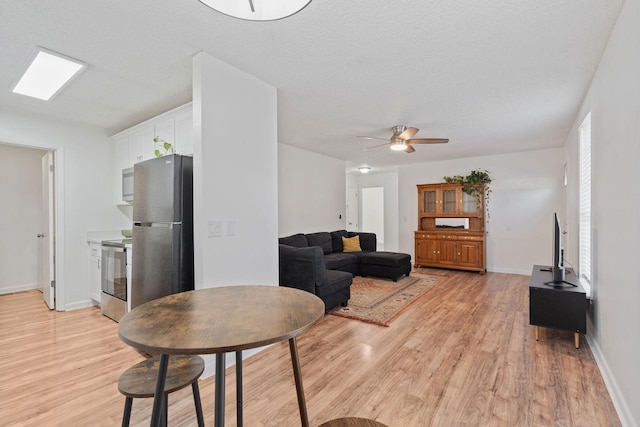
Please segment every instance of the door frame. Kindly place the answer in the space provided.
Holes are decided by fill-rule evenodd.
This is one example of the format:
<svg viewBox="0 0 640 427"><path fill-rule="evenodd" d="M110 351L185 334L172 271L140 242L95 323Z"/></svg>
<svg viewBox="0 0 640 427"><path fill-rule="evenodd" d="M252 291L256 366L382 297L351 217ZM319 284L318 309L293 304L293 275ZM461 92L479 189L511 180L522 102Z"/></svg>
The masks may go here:
<svg viewBox="0 0 640 427"><path fill-rule="evenodd" d="M44 240L39 241L39 254L41 255L38 267L40 272L39 281L43 295L43 299L50 309L55 309L56 305L55 292L55 238L56 234L55 223L55 151L47 150L41 158L41 170L42 192L41 196L42 204L42 214L46 213L47 217L40 220L42 225L39 237Z"/></svg>
<svg viewBox="0 0 640 427"><path fill-rule="evenodd" d="M56 146L38 141L28 143L9 138L0 133L0 144L10 145L27 148L33 148L54 152L54 158L55 169L54 178L54 196L56 201L54 211L49 214L54 216L54 227L56 231L54 255L54 268L56 273L55 302L55 311L65 311L66 306L65 271L65 260L64 256L65 240L64 214L65 210L64 187L64 173L65 169L64 156L64 147L60 146Z"/></svg>

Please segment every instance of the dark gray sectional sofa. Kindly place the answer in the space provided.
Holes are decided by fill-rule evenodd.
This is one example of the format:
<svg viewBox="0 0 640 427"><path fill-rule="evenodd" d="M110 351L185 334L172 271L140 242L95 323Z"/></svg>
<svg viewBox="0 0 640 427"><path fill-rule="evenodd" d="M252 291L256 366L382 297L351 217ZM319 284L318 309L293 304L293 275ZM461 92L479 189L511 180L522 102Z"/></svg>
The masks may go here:
<svg viewBox="0 0 640 427"><path fill-rule="evenodd" d="M344 229L331 232L321 232L306 234L298 234L279 238L279 282L281 286L293 287L309 291L319 296L325 303L325 309L328 310L339 305L346 306L349 298L353 275L387 277L395 281L404 274L409 275L411 268L411 255L376 251L377 239L375 233L357 232L348 232ZM342 237L352 237L359 236L361 252L344 252Z"/></svg>

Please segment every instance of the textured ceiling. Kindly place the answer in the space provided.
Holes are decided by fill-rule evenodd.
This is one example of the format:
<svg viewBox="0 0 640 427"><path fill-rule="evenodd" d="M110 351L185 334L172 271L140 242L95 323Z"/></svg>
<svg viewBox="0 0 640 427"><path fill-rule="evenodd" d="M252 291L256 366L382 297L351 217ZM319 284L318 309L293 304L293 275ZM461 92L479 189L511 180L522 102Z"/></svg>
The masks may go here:
<svg viewBox="0 0 640 427"><path fill-rule="evenodd" d="M347 161L350 168L369 163L375 169L410 163L556 147L562 145L590 83L624 0L405 0L397 3L386 0L313 0L302 12L283 20L267 22L243 21L219 14L196 0L55 0L0 0L0 107L8 106L101 127L112 134L191 100L191 57L202 50L278 88L278 133L280 142ZM10 93L9 88L37 44L87 62L89 68L49 103ZM385 147L363 151L379 141L357 139L357 135L388 137L396 123L421 128L416 137L449 137L449 144L416 146L415 153L393 152Z"/></svg>

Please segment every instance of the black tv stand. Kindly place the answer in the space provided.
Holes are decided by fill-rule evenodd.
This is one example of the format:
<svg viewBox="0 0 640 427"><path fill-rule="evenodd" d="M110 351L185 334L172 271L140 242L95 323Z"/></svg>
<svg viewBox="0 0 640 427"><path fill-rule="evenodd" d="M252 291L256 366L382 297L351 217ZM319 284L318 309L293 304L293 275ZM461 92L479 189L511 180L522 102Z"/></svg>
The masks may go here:
<svg viewBox="0 0 640 427"><path fill-rule="evenodd" d="M587 305L586 294L580 285L578 278L572 270L566 269L565 280L559 283L554 281L550 269L546 266L534 265L530 283L530 324L535 326L534 332L535 340L539 340L539 327L552 328L574 332L574 339L575 347L579 349L580 334L586 334L586 315Z"/></svg>

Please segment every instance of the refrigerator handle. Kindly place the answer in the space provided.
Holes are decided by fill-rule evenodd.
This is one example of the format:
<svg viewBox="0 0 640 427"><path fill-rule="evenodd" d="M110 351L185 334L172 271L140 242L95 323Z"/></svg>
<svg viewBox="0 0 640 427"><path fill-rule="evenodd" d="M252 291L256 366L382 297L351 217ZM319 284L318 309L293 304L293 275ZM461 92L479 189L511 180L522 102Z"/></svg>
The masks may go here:
<svg viewBox="0 0 640 427"><path fill-rule="evenodd" d="M150 227L159 228L173 228L177 226L181 226L183 224L180 222L165 222L161 223L153 222L134 222L134 226Z"/></svg>

